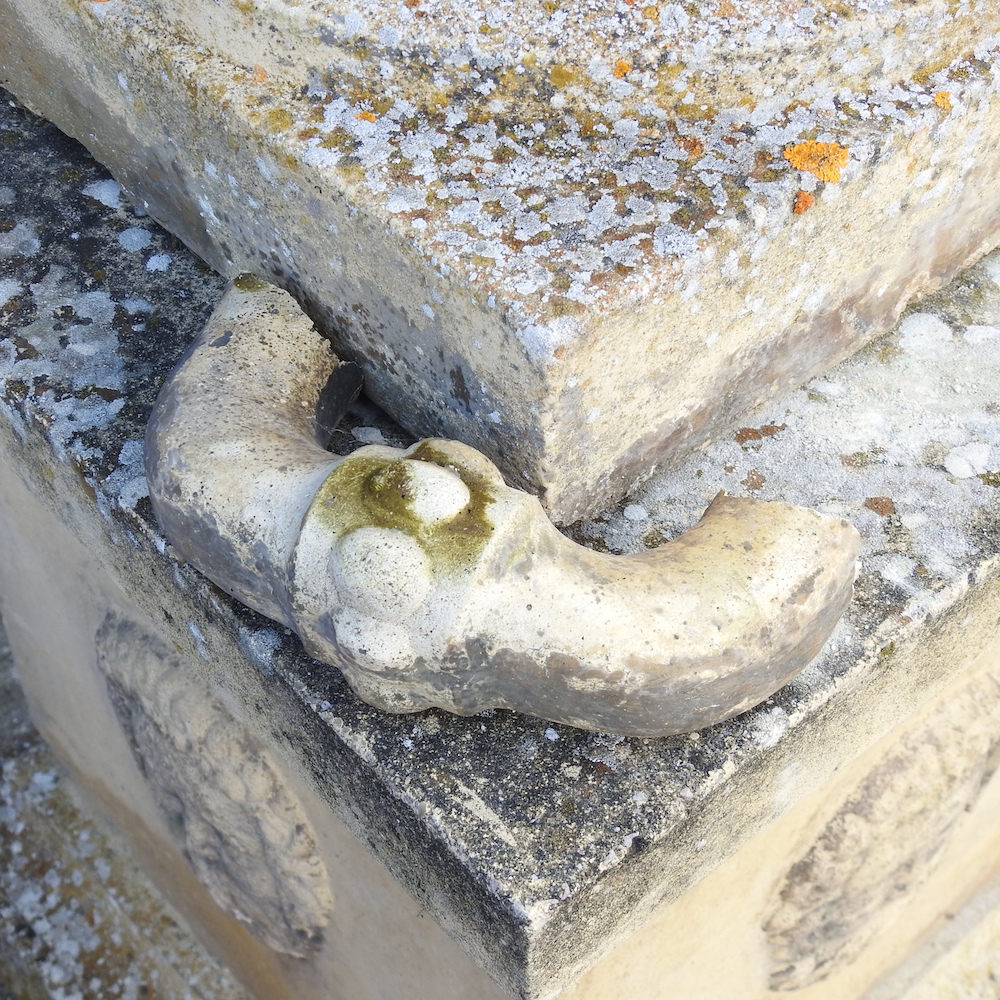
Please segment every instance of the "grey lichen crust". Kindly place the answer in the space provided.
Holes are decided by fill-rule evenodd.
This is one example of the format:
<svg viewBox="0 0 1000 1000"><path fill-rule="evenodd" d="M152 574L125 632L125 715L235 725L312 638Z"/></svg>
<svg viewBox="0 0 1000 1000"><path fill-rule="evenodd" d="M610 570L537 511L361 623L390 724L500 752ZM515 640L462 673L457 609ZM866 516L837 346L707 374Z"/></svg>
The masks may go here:
<svg viewBox="0 0 1000 1000"><path fill-rule="evenodd" d="M848 522L789 505L718 496L696 526L673 542L641 555L611 556L583 548L555 531L535 497L507 486L496 467L479 452L455 441L427 439L404 450L371 444L342 459L319 446L316 416L340 364L286 291L238 281L225 296L199 339L163 390L147 432L147 472L154 511L178 552L239 600L295 629L312 655L341 669L356 692L369 703L396 713L438 707L464 715L502 706L578 727L634 735L664 735L702 728L751 708L787 682L818 652L851 598L858 548L858 534Z"/></svg>
<svg viewBox="0 0 1000 1000"><path fill-rule="evenodd" d="M226 276L251 270L291 289L348 357L364 366L370 395L415 434L462 438L487 454L510 480L537 494L559 524L587 516L736 424L743 412L831 366L892 325L909 298L940 283L996 245L1000 205L994 181L1000 82L992 71L1000 45L997 5L965 0L819 0L805 5L769 0L599 3L427 0L356 4L343 0L114 0L0 0L0 79L107 162L136 201Z"/></svg>

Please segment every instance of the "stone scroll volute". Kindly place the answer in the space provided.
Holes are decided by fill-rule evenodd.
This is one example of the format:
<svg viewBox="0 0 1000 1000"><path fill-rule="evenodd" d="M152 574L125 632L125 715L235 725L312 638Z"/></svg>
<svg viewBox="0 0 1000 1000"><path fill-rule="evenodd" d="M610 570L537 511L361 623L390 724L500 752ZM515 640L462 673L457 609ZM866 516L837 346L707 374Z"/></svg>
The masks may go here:
<svg viewBox="0 0 1000 1000"><path fill-rule="evenodd" d="M426 439L405 450L372 444L343 457L325 451L322 437L359 387L289 293L249 277L236 280L161 393L146 433L146 468L153 511L175 552L240 601L296 631L310 655L341 670L357 695L386 712L412 712L435 706L464 716L493 708L511 709L581 728L639 736L660 736L702 728L748 710L786 683L817 654L851 599L860 537L849 522L798 506L719 495L686 534L654 550L624 557L600 553L575 544L551 524L536 497L507 485L497 467L478 451L454 440Z"/></svg>

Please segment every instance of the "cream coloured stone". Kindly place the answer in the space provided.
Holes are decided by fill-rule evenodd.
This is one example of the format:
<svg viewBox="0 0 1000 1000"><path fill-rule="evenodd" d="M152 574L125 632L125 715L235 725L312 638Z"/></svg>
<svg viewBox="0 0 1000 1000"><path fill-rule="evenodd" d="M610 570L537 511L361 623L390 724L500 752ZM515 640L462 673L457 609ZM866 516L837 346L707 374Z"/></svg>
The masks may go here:
<svg viewBox="0 0 1000 1000"><path fill-rule="evenodd" d="M334 612L332 618L342 656L351 661L361 661L368 670L391 677L406 671L412 663L415 653L407 628L375 616L366 614L348 606Z"/></svg>
<svg viewBox="0 0 1000 1000"><path fill-rule="evenodd" d="M404 618L421 604L430 590L432 582L429 561L418 542L402 531L369 526L356 529L337 541L331 553L330 564L338 594L345 603L366 615L389 622Z"/></svg>
<svg viewBox="0 0 1000 1000"><path fill-rule="evenodd" d="M469 505L471 496L468 488L457 473L447 468L423 462L403 460L409 480L409 506L415 516L426 522L437 522L450 520Z"/></svg>
<svg viewBox="0 0 1000 1000"><path fill-rule="evenodd" d="M319 946L333 903L327 872L317 852L316 837L298 800L290 793L267 750L232 715L214 695L200 670L164 645L162 639L132 621L109 612L96 638L98 665L107 678L110 701L167 824L171 826L199 879L222 909L249 927L255 935L279 952L305 958Z"/></svg>

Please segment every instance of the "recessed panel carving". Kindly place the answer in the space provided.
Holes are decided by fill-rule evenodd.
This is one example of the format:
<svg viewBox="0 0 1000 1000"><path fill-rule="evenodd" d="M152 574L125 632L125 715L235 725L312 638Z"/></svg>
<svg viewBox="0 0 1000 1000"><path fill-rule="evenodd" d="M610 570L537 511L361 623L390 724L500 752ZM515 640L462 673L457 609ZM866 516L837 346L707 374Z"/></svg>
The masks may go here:
<svg viewBox="0 0 1000 1000"><path fill-rule="evenodd" d="M259 939L279 952L305 958L318 948L333 904L327 874L305 811L258 739L221 703L204 676L204 665L192 663L169 648L160 637L111 612L96 635L97 661L106 677L111 702L157 804L199 878L219 906L245 924Z"/></svg>
<svg viewBox="0 0 1000 1000"><path fill-rule="evenodd" d="M977 677L899 741L858 784L805 853L788 870L764 926L771 957L770 989L775 991L800 989L826 978L850 963L898 912L897 905L925 880L942 854L957 820L975 800L995 769L1000 738L1000 684L989 674Z"/></svg>

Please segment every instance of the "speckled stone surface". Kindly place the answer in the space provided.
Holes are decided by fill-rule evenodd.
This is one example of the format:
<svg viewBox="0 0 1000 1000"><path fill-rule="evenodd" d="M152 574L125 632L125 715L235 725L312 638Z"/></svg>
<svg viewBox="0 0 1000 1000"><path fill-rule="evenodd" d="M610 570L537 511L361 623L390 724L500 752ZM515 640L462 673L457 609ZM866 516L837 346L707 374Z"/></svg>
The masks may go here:
<svg viewBox="0 0 1000 1000"><path fill-rule="evenodd" d="M27 719L27 709L15 676L3 624L0 620L0 999L5 1000L137 1000L141 997L163 1000L246 1000L246 996L230 975L206 954L131 859L123 844L82 807L72 784Z"/></svg>
<svg viewBox="0 0 1000 1000"><path fill-rule="evenodd" d="M635 482L733 427L744 409L797 386L891 327L905 303L996 246L1000 209L995 183L1000 97L995 73L1000 17L993 5L945 0L792 3L757 0L670 3L420 0L356 6L344 0L185 0L181 2L2 0L1 75L30 105L88 144L150 213L225 273L256 270L293 290L348 356L364 365L373 398L415 432L460 438L488 454L511 480L539 494L557 522L567 523L622 495Z"/></svg>
<svg viewBox="0 0 1000 1000"><path fill-rule="evenodd" d="M141 468L142 427L156 390L221 291L222 282L162 231L130 209L106 174L53 129L4 101L0 123L0 434L5 461L81 536L101 543L101 557L160 621L162 596L183 587L190 620L172 634L195 657L234 647L273 694L273 738L313 776L334 810L513 997L551 997L656 908L684 891L945 683L996 633L1000 603L1000 258L988 258L939 295L915 305L898 329L842 366L782 399L670 474L657 476L623 503L568 529L586 545L632 552L658 543L688 526L718 489L781 498L847 516L864 535L863 563L855 603L818 660L769 702L729 723L689 736L650 741L588 734L500 711L462 720L434 710L412 716L387 716L355 700L338 674L306 658L293 638L262 618L237 607L188 568L176 565L150 517ZM352 413L335 445L406 438L367 403Z"/></svg>

